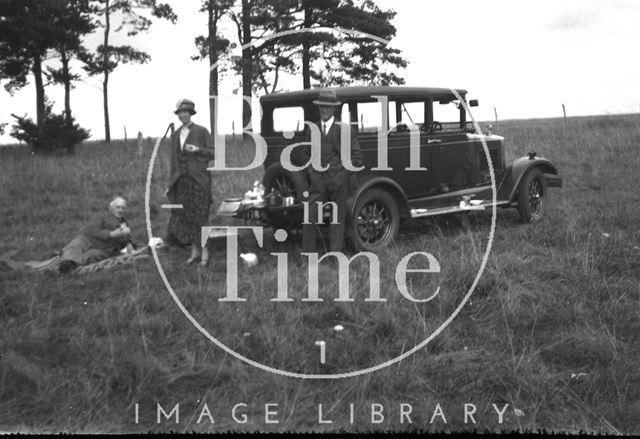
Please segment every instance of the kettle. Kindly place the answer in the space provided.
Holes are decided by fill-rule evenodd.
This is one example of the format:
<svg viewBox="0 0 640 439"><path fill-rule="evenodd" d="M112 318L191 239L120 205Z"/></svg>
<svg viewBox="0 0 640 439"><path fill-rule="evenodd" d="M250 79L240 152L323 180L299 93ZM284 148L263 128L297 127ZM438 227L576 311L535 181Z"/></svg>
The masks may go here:
<svg viewBox="0 0 640 439"><path fill-rule="evenodd" d="M272 189L270 193L266 196L267 206L272 207L278 207L282 205L282 196L277 191L276 193L274 189Z"/></svg>

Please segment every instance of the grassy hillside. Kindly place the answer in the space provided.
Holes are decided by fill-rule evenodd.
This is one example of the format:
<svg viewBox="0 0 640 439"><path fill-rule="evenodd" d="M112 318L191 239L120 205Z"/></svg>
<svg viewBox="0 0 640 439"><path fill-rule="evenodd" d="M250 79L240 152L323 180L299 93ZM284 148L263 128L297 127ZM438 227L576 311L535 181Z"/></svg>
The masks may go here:
<svg viewBox="0 0 640 439"><path fill-rule="evenodd" d="M401 362L371 374L338 380L306 380L284 377L251 367L212 344L180 312L151 261L106 272L64 277L10 271L0 264L0 430L54 432L201 431L422 430L550 430L640 434L640 306L640 197L636 187L640 158L640 116L623 115L579 118L502 122L496 133L506 137L509 161L533 148L558 164L565 187L551 190L542 223L519 225L516 210L499 210L493 247L484 273L470 300L455 320L425 348ZM225 294L224 250L217 244L213 264L206 270L183 266L187 251L173 250L160 256L167 277L184 306L206 330L236 352L270 367L301 373L340 373L371 367L404 353L430 335L451 313L472 284L487 245L491 214L473 213L468 230L454 217L406 222L396 245L381 254L380 292L387 302L366 302L369 274L363 263L355 263L350 278L352 302L336 302L339 279L330 269L320 268L320 303L302 302L307 293L307 277L298 263L296 238L279 245L267 234L262 250L249 236L241 236L240 250L257 252L260 262L256 267L240 267L239 294L248 301L228 304L217 300ZM104 210L110 197L119 192L128 197L135 241L145 243L144 186L152 145L138 158L134 143L87 144L73 157L33 157L23 149L0 149L1 254L15 249L19 260L44 259L71 239L91 215ZM427 251L435 256L443 269L440 276L412 275L409 288L416 297L428 297L439 284L441 291L433 301L419 305L402 298L394 283L394 270L400 258L413 251ZM169 214L161 209L168 158L163 148L154 169L151 210L154 235L163 237ZM215 175L214 199L243 194L262 171ZM271 252L289 252L289 303L276 303L277 263ZM180 420L156 422L158 403L167 413L179 403ZM249 159L247 150L230 144L228 154L234 163ZM326 363L321 365L316 341L326 341ZM474 419L465 423L465 403L475 405ZM318 422L320 403L323 419L333 423Z"/></svg>

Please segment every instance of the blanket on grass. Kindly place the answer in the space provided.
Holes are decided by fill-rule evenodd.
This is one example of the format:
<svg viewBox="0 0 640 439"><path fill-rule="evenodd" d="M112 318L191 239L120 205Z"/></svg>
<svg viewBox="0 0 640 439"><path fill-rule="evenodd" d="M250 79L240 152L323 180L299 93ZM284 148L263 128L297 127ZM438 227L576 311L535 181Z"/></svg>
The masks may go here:
<svg viewBox="0 0 640 439"><path fill-rule="evenodd" d="M141 260L150 258L150 249L148 246L136 250L128 254L121 254L90 264L77 267L68 273L71 274L83 274L105 270L109 270L122 265L129 265ZM14 250L6 253L0 257L0 261L7 265L10 269L18 271L58 272L60 264L62 260L59 255L46 260L21 262L15 261L13 258L18 251Z"/></svg>

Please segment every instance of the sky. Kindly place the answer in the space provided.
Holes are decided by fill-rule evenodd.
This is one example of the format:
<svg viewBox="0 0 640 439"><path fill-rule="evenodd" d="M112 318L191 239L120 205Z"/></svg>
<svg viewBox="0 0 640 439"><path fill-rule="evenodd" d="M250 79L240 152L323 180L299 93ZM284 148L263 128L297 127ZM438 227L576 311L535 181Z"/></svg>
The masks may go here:
<svg viewBox="0 0 640 439"><path fill-rule="evenodd" d="M568 116L640 112L640 59L637 55L637 45L640 40L640 1L632 0L484 0L427 1L423 0L375 0L382 9L392 9L398 12L393 22L398 32L389 44L399 49L410 64L399 72L409 86L447 87L467 89L469 99L479 99L480 106L473 109L474 118L481 120L492 120L496 109L499 119L561 117L564 103ZM157 20L148 33L134 37L114 36L114 44L130 44L151 54L151 61L143 65L121 65L110 77L109 89L111 132L112 139L136 136L138 132L151 137L161 136L170 122L178 122L173 112L178 99L192 98L198 111L193 120L208 127L208 62L190 60L196 53L194 38L206 31L206 14L198 12L201 0L164 0L173 7L179 18L175 25ZM71 93L72 110L78 123L91 131L93 140L104 139L101 81L99 77L85 77ZM11 95L0 88L0 123L14 123L11 113L35 117L35 89L32 79L25 88ZM240 98L233 91L239 87L239 76L227 72L220 86L222 116L219 122L222 132L230 132L233 120L238 131L241 118ZM63 112L63 86L51 85L46 90L48 97L55 102L54 111ZM294 90L300 88L301 78L286 78L281 82L285 89ZM86 40L89 47L98 45L102 36L94 35ZM15 143L6 133L0 139L0 144ZM228 23L225 27L231 37L236 34ZM76 72L83 73L78 65L74 65Z"/></svg>

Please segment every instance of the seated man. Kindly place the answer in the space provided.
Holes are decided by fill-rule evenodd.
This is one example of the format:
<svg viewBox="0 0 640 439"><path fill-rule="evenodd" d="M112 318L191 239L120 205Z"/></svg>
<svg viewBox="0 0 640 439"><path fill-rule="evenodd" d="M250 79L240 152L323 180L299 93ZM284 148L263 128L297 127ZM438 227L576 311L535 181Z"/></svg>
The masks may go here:
<svg viewBox="0 0 640 439"><path fill-rule="evenodd" d="M59 268L60 273L66 273L81 265L87 265L108 258L117 254L124 248L132 249L130 238L130 230L123 215L127 207L126 201L120 197L116 197L109 204L110 213L94 218L86 228L68 244L63 248Z"/></svg>

